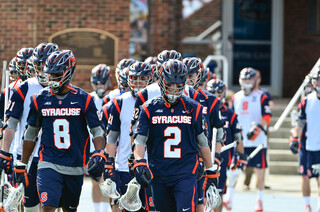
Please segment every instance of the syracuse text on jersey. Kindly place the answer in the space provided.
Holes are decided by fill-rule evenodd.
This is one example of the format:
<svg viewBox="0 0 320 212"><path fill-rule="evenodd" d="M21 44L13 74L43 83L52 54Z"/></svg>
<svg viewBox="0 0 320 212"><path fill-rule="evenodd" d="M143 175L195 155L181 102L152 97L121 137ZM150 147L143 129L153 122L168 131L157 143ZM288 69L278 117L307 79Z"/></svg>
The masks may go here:
<svg viewBox="0 0 320 212"><path fill-rule="evenodd" d="M175 124L179 123L191 124L191 116L153 116L152 119L152 124Z"/></svg>
<svg viewBox="0 0 320 212"><path fill-rule="evenodd" d="M81 108L46 108L41 110L42 116L79 116L81 111Z"/></svg>

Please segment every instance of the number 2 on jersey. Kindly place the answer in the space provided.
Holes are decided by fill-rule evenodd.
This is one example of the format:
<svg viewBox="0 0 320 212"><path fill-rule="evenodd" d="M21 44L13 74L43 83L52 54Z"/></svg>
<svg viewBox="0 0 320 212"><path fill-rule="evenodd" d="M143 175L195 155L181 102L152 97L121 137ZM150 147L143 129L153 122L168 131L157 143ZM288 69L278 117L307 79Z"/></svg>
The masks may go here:
<svg viewBox="0 0 320 212"><path fill-rule="evenodd" d="M70 140L69 127L69 122L65 119L56 119L53 123L54 142L55 146L59 149L67 149L69 148L71 144Z"/></svg>
<svg viewBox="0 0 320 212"><path fill-rule="evenodd" d="M181 158L181 148L172 148L172 146L174 146L178 145L181 141L181 131L178 127L174 126L176 127L167 127L164 131L164 136L167 137L171 137L173 134L173 138L168 138L164 143L164 158ZM171 150L172 149L174 150Z"/></svg>

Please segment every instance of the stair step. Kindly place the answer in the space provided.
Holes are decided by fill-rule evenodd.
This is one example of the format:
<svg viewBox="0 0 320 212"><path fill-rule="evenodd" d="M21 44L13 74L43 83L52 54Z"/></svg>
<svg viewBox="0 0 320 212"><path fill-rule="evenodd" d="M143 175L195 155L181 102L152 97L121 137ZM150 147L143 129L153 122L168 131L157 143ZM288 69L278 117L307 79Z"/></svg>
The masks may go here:
<svg viewBox="0 0 320 212"><path fill-rule="evenodd" d="M290 150L275 150L271 149L270 151L269 149L269 160L272 161L279 161L283 162L287 161L294 162L298 162L298 155L294 155Z"/></svg>
<svg viewBox="0 0 320 212"><path fill-rule="evenodd" d="M281 128L276 131L269 132L269 138L289 138L291 134L290 130L292 129L290 128Z"/></svg>
<svg viewBox="0 0 320 212"><path fill-rule="evenodd" d="M286 162L272 161L268 163L269 167L269 170L270 174L283 175L297 175L299 174L298 169L298 163L296 162Z"/></svg>
<svg viewBox="0 0 320 212"><path fill-rule="evenodd" d="M272 149L288 150L289 148L288 138L269 138L269 148Z"/></svg>
<svg viewBox="0 0 320 212"><path fill-rule="evenodd" d="M292 127L291 123L291 119L292 118L288 117L286 118L285 118L281 126L282 129L282 127L285 128L290 128ZM278 121L279 117L271 117L270 126L274 126L277 121Z"/></svg>

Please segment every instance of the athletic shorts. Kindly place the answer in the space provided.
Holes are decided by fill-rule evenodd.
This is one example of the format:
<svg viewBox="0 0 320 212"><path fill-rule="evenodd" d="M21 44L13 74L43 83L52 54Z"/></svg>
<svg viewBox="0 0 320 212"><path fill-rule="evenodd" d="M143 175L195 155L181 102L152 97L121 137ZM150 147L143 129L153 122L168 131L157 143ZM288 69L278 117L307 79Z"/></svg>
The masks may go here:
<svg viewBox="0 0 320 212"><path fill-rule="evenodd" d="M267 162L267 156L266 158L267 153L267 149L265 148L263 149L261 149L253 158L248 161L248 163L247 167L254 167L264 169L268 167ZM247 153L248 157L256 148L257 147L245 147L244 149L246 155Z"/></svg>

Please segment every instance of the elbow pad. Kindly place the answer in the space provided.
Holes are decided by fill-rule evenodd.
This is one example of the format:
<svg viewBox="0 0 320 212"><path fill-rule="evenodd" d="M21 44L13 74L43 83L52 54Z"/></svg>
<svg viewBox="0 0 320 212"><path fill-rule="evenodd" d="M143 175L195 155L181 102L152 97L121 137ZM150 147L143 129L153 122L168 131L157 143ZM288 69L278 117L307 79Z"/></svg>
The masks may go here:
<svg viewBox="0 0 320 212"><path fill-rule="evenodd" d="M216 142L219 143L224 143L225 131L223 127L219 127L221 128L217 128L216 138Z"/></svg>
<svg viewBox="0 0 320 212"><path fill-rule="evenodd" d="M16 130L17 125L19 122L19 120L15 118L11 117L10 116L6 122L7 126L7 127L14 130L15 132Z"/></svg>
<svg viewBox="0 0 320 212"><path fill-rule="evenodd" d="M200 148L204 147L209 146L207 137L205 135L203 131L202 133L197 136L197 143L199 148Z"/></svg>
<svg viewBox="0 0 320 212"><path fill-rule="evenodd" d="M107 136L107 144L116 144L117 140L118 136L119 138L120 132L111 130L110 131Z"/></svg>
<svg viewBox="0 0 320 212"><path fill-rule="evenodd" d="M22 139L25 140L29 141L33 141L35 142L37 141L37 137L40 130L41 129L37 127L33 127L28 125L27 126Z"/></svg>
<svg viewBox="0 0 320 212"><path fill-rule="evenodd" d="M90 128L90 130L93 136L92 140L96 138L97 137L101 137L105 138L105 132L102 128L101 126L97 126L99 127Z"/></svg>

